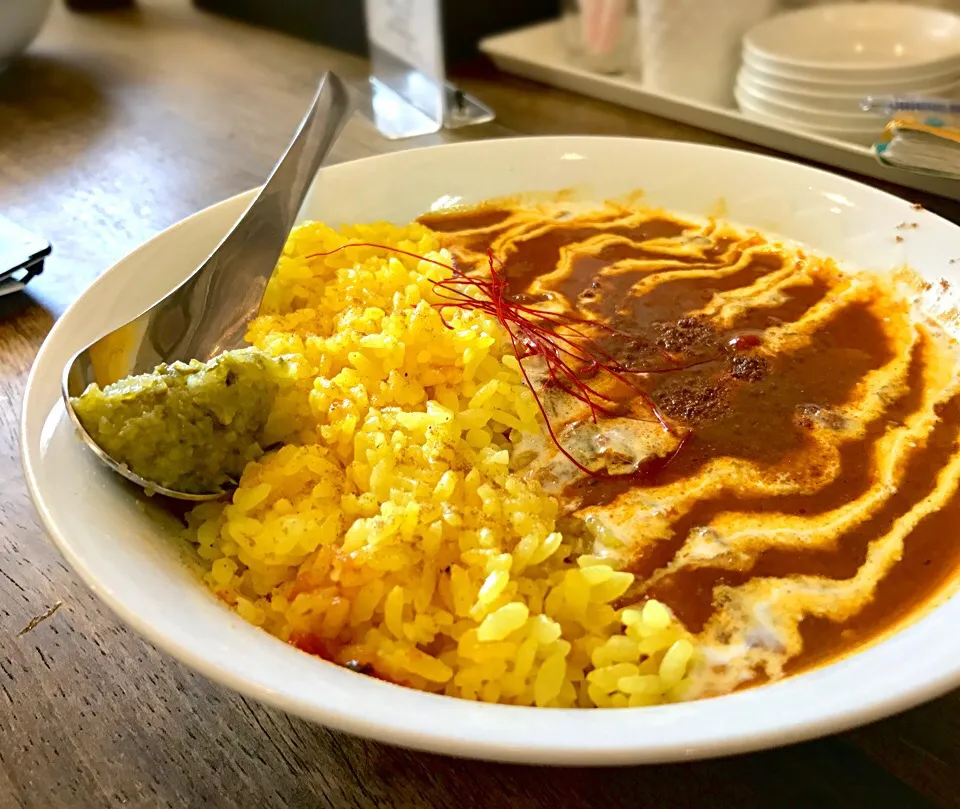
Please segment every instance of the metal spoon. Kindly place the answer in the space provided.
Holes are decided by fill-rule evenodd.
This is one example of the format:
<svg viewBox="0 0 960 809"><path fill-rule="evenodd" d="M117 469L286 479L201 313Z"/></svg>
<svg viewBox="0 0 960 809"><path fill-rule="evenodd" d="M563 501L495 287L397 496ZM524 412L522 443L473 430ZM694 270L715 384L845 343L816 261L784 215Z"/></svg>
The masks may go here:
<svg viewBox="0 0 960 809"><path fill-rule="evenodd" d="M105 335L73 357L64 370L62 392L66 408L81 437L107 466L143 488L175 498L196 501L215 499L224 492L193 494L169 490L135 474L125 465L112 458L87 434L72 406L71 397L80 396L91 382L103 387L130 375L153 371L157 365L178 360L208 360L222 352L241 347L248 323L258 312L263 293L311 183L347 119L351 107L344 83L333 73L325 73L313 101L289 147L247 210L210 256L181 285L141 315Z"/></svg>

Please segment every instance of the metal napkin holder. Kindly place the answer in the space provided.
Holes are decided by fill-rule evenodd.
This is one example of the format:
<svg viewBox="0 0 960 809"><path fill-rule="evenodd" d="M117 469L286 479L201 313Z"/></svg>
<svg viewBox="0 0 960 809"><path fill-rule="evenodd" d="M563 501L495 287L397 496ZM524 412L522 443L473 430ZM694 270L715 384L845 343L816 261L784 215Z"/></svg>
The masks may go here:
<svg viewBox="0 0 960 809"><path fill-rule="evenodd" d="M43 271L44 263L52 248L48 242L7 219L0 217L0 298L23 290L29 282Z"/></svg>
<svg viewBox="0 0 960 809"><path fill-rule="evenodd" d="M454 129L492 121L495 116L493 110L479 100L447 81L443 49L443 35L440 0L364 0L371 66L370 80L371 100L370 117L381 134L391 140L435 133L442 128Z"/></svg>

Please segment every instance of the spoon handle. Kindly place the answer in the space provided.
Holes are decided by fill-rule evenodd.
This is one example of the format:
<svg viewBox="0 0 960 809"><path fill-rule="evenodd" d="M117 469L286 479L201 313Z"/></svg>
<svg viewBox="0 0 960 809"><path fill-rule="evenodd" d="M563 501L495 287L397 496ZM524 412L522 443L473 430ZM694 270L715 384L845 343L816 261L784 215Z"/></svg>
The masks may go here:
<svg viewBox="0 0 960 809"><path fill-rule="evenodd" d="M182 286L160 304L143 343L154 347L160 361L168 358L205 360L223 351L240 346L250 320L257 314L264 290L314 177L347 119L350 103L346 87L334 73L327 73L322 79L314 99L290 145L245 213L210 256ZM139 357L136 363L139 370L152 364Z"/></svg>
<svg viewBox="0 0 960 809"><path fill-rule="evenodd" d="M289 146L250 205L208 258L175 290L134 319L107 334L74 356L65 369L62 386L66 409L82 437L105 464L142 487L173 497L194 500L212 499L221 493L190 494L166 489L138 475L104 451L86 431L72 405L71 397L79 396L92 382L104 387L127 376L151 371L158 365L178 360L207 359L241 345L249 322L258 312L263 294L314 177L346 121L350 110L349 95L340 79L329 72L322 78L314 100Z"/></svg>
<svg viewBox="0 0 960 809"><path fill-rule="evenodd" d="M103 387L129 375L152 371L158 364L193 359L207 360L221 352L242 345L249 321L257 314L264 291L312 181L348 117L351 107L346 87L336 75L327 72L321 80L316 95L290 145L249 207L208 258L176 289L133 320L100 338L72 360L65 371L64 393L67 398L81 394L91 382Z"/></svg>

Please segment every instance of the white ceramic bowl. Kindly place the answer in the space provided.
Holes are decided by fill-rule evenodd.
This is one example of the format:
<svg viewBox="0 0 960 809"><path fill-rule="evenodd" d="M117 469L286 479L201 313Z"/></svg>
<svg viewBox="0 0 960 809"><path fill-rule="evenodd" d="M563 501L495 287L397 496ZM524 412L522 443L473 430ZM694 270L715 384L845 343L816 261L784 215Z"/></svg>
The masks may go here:
<svg viewBox="0 0 960 809"><path fill-rule="evenodd" d="M954 98L960 88L960 77L951 76L946 83L928 86L907 86L901 89L885 84L866 85L859 88L855 85L829 85L819 84L811 85L779 79L743 66L738 75L738 84L742 89L758 94L763 94L780 103L823 112L838 112L850 114L860 111L860 103L865 97L878 95L921 96L928 98Z"/></svg>
<svg viewBox="0 0 960 809"><path fill-rule="evenodd" d="M780 15L760 23L746 34L743 42L745 59L752 64L789 75L817 77L878 78L903 78L941 73L960 64L960 16L941 10L904 4L878 3L866 7L862 4L846 3L837 5L818 6Z"/></svg>
<svg viewBox="0 0 960 809"><path fill-rule="evenodd" d="M764 59L744 50L742 54L742 64L780 78L808 82L831 83L846 83L854 81L860 83L888 83L897 82L902 83L917 82L928 83L949 75L957 75L960 71L960 57L925 69L916 69L893 67L882 69L852 69L840 71L829 69L790 66Z"/></svg>
<svg viewBox="0 0 960 809"><path fill-rule="evenodd" d="M252 191L211 207L158 235L101 276L54 325L36 359L25 391L21 443L26 481L46 528L65 557L96 595L145 638L191 667L244 694L297 715L356 734L443 753L512 761L605 765L689 759L773 746L842 729L906 708L960 685L960 598L954 598L881 644L830 665L774 684L715 699L652 708L588 711L552 710L481 704L413 691L356 674L300 652L242 621L209 593L183 561L183 550L171 525L141 506L121 480L101 466L76 438L60 403L59 376L71 353L174 288L205 257L250 202ZM403 223L434 206L525 191L569 189L596 201L643 188L647 202L682 212L705 214L723 198L730 220L790 236L844 262L881 271L910 264L933 283L948 273L960 291L960 273L948 261L960 254L960 228L905 201L848 179L784 160L685 142L606 138L566 137L492 140L400 152L323 169L302 214L336 223L385 219ZM906 219L920 223L896 243L897 225Z"/></svg>
<svg viewBox="0 0 960 809"><path fill-rule="evenodd" d="M739 80L736 89L738 102L743 99L770 115L802 121L811 125L825 127L834 127L842 129L881 128L886 121L873 113L865 112L858 107L859 99L847 98L848 106L840 111L822 110L784 100L775 93L754 88Z"/></svg>
<svg viewBox="0 0 960 809"><path fill-rule="evenodd" d="M779 105L766 102L759 102L748 96L738 87L735 92L738 107L746 118L772 124L790 131L805 131L827 138L868 146L873 144L881 134L885 121L872 117L873 124L856 125L848 124L842 125L817 123L797 112L783 113Z"/></svg>
<svg viewBox="0 0 960 809"><path fill-rule="evenodd" d="M750 62L748 57L744 57L741 66L741 72L760 79L769 84L803 91L854 94L878 94L887 93L894 94L923 93L931 89L960 81L960 67L926 77L886 78L874 78L863 80L836 78L827 80L798 76L784 75L756 65Z"/></svg>
<svg viewBox="0 0 960 809"><path fill-rule="evenodd" d="M4 68L12 59L24 51L37 36L46 20L52 5L52 0L0 0L0 69Z"/></svg>

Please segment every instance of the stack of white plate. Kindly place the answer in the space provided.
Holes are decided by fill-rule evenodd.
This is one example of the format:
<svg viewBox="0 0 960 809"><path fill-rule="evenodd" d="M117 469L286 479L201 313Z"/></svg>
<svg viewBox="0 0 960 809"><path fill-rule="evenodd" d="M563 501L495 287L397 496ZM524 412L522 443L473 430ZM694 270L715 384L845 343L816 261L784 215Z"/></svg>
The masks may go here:
<svg viewBox="0 0 960 809"><path fill-rule="evenodd" d="M747 117L842 140L870 144L880 133L886 120L859 107L865 97L874 96L954 98L960 88L960 16L937 9L891 3L867 4L845 3L837 5L817 6L772 17L753 28L744 36L741 68L737 79L736 98L741 111Z"/></svg>

